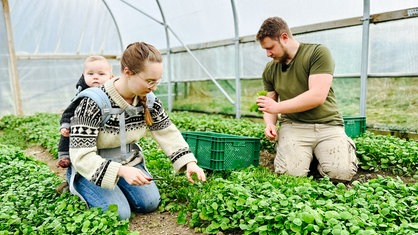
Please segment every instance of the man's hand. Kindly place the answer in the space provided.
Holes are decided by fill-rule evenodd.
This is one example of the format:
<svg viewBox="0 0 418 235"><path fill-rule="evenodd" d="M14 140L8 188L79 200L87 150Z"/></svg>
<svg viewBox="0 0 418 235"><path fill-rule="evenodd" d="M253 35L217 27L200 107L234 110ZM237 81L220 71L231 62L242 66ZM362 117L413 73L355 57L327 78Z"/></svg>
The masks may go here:
<svg viewBox="0 0 418 235"><path fill-rule="evenodd" d="M276 126L272 124L268 125L266 125L266 127L264 131L264 133L267 139L271 141L274 141L276 138L277 134L276 130Z"/></svg>
<svg viewBox="0 0 418 235"><path fill-rule="evenodd" d="M279 103L274 100L273 99L266 96L259 96L256 101L257 105L259 106L259 110L270 114L279 114L278 104Z"/></svg>

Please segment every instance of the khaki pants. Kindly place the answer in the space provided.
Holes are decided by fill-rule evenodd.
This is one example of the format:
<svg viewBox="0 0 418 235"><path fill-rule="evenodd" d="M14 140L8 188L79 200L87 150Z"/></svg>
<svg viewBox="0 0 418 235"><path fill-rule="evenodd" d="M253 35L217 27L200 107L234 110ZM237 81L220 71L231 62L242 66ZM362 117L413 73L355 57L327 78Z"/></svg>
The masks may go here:
<svg viewBox="0 0 418 235"><path fill-rule="evenodd" d="M286 174L296 176L307 176L309 171L310 164L314 155L318 161L318 171L323 176L327 176L331 179L341 181L350 181L357 172L357 160L355 152L355 145L352 139L347 136L342 126L334 126L323 124L287 123L282 123L278 135L278 143L276 148L277 152L274 162L275 172L281 174Z"/></svg>

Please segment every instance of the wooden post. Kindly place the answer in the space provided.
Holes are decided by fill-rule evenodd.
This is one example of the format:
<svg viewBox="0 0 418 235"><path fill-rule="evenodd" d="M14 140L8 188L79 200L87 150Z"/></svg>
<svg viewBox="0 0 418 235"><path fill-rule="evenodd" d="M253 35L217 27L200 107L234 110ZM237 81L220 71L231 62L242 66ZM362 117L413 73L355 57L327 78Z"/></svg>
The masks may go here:
<svg viewBox="0 0 418 235"><path fill-rule="evenodd" d="M16 115L22 116L23 114L20 89L19 82L18 74L17 63L14 45L13 34L11 24L10 12L9 7L8 0L2 0L3 9L6 29L9 55L10 64L9 67L12 83L12 91L14 103L14 110Z"/></svg>

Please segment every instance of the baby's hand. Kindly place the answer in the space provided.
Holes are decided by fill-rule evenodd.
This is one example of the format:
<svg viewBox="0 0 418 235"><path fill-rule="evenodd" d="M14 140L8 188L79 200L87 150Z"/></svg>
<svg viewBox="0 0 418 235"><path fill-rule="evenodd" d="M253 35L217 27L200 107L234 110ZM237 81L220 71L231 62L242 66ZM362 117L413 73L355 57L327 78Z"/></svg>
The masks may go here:
<svg viewBox="0 0 418 235"><path fill-rule="evenodd" d="M61 135L63 135L65 137L69 137L70 132L68 128L61 128L60 131Z"/></svg>
<svg viewBox="0 0 418 235"><path fill-rule="evenodd" d="M63 158L58 162L58 166L62 168L68 168L70 165L70 159L68 158Z"/></svg>

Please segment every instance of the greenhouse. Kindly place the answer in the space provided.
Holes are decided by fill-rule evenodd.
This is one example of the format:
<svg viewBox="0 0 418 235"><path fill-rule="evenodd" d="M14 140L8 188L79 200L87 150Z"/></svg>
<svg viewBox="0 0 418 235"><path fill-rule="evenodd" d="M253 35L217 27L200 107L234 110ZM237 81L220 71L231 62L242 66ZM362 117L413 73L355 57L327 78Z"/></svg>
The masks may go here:
<svg viewBox="0 0 418 235"><path fill-rule="evenodd" d="M2 192L0 206L0 234L108 234L193 234L418 234L418 194L418 0L361 0L343 1L321 0L312 1L188 0L1 0L0 13L0 188ZM57 166L48 165L57 162L60 120L62 114L77 93L76 84L83 72L83 63L88 56L104 56L110 63L115 77L122 76L121 57L126 47L133 42L145 42L155 46L163 54L162 77L154 93L197 157L199 137L191 136L187 133L216 133L210 135L229 135L246 142L233 145L239 155L252 155L250 159L229 162L230 166L203 166L206 160L198 159L198 165L205 169L207 183L190 184L184 175L175 174L169 160L152 138L143 138L139 141L150 171L164 179L155 181L162 196L157 212L132 215L130 219L119 221L114 208L104 213L86 206L80 199L68 193L56 194L54 190L63 180L63 171L56 177ZM263 114L254 108L260 90L264 90L262 74L270 59L255 37L263 21L270 16L278 16L286 20L295 39L300 42L324 44L329 49L335 64L332 85L348 136L353 138L361 172L353 182L345 184L309 177L276 176L272 167L277 146L264 135ZM236 149L254 144L255 148L243 153ZM47 154L51 160L39 159L39 152ZM146 217L154 224L144 225ZM251 167L236 167L248 163ZM36 193L26 193L27 188ZM46 165L38 163L45 160Z"/></svg>

